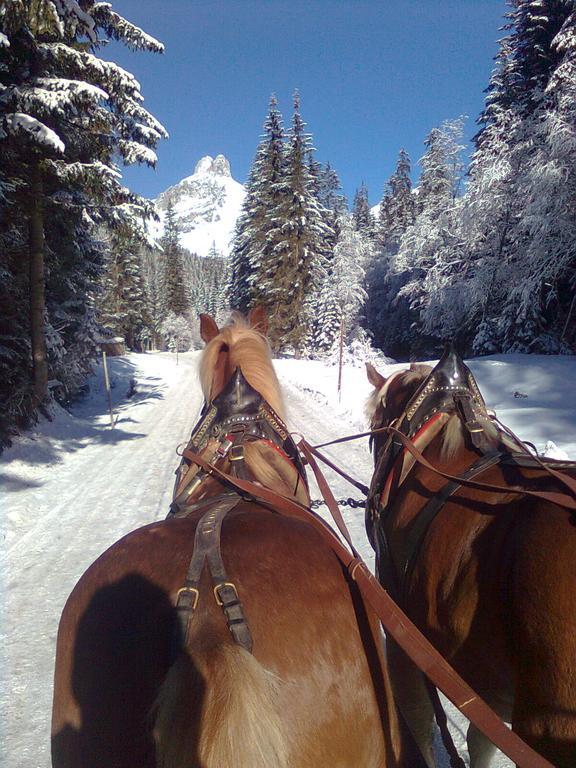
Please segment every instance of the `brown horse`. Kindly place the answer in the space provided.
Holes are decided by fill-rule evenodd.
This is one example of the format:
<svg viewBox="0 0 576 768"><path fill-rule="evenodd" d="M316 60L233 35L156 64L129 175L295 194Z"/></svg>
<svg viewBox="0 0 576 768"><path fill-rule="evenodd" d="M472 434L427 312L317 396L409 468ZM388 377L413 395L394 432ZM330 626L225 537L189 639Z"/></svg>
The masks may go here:
<svg viewBox="0 0 576 768"><path fill-rule="evenodd" d="M199 519L230 491L192 463L185 467L176 498L189 497L170 519L137 529L113 545L84 573L65 605L58 632L52 729L53 768L314 768L389 767L407 764L384 662L378 621L364 605L354 583L319 533L306 523L283 515L269 507L240 498L222 524L221 553L227 572L227 583L213 586L207 567L202 571L197 591L193 586L186 594L196 595L197 605L183 633L175 605L186 579ZM290 454L290 439L281 423L282 401L264 332L263 315L253 312L249 324L239 318L221 331L207 315L202 317L201 333L207 345L201 360L200 375L206 402L201 429L192 435L210 435L199 450L213 461L216 448L218 466L228 473L241 454L247 477L284 495L307 502L307 489ZM220 410L239 423L234 408L248 391L249 398L263 397L275 431L282 433L286 449L252 430L239 450L227 454L228 442L218 437ZM237 597L230 609L242 612L230 621L230 630L243 623L251 638L252 652L233 639L220 603L226 587Z"/></svg>
<svg viewBox="0 0 576 768"><path fill-rule="evenodd" d="M451 483L412 456L398 435L382 433L374 436L375 471L367 511L367 528L377 555L378 578L396 597L401 606L454 668L525 741L556 766L576 766L576 533L574 513L541 497ZM386 378L368 365L368 378L375 388L368 407L373 429L392 425L409 438L436 469L494 486L517 486L539 492L565 490L519 442L489 414L471 373L454 351L447 351L435 369L420 364ZM431 746L433 708L422 675L392 642L388 654L393 686L397 700L429 765L433 765ZM473 727L469 727L468 744L472 768L489 765L494 747ZM546 461L574 478L576 464L560 465Z"/></svg>

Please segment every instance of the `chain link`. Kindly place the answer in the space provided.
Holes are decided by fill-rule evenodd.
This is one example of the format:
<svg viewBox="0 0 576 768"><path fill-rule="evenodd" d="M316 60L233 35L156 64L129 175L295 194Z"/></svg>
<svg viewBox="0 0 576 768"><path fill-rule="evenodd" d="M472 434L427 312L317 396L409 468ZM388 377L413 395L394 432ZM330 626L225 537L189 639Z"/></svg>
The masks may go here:
<svg viewBox="0 0 576 768"><path fill-rule="evenodd" d="M343 507L348 506L351 508L363 508L367 505L365 499L358 499L348 498L346 499L338 499L337 502L338 506ZM326 504L326 502L322 499L311 500L310 507L312 509L316 509Z"/></svg>

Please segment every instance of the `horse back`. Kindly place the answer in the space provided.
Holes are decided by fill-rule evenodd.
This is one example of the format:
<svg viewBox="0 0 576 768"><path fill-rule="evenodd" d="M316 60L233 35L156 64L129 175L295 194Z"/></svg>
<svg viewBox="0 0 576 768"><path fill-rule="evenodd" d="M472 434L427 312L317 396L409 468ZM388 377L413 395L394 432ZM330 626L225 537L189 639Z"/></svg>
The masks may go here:
<svg viewBox="0 0 576 768"><path fill-rule="evenodd" d="M198 606L191 621L188 644L184 649L174 606L176 592L183 584L192 552L196 521L186 518L148 525L124 537L103 554L82 576L64 608L58 634L52 731L54 768L157 766L153 711L162 685L178 659L186 658L188 679L195 681L194 701L198 711L196 740L201 743L203 724L201 715L214 673L240 649L233 642L220 607L216 603L208 570L203 571ZM338 560L311 526L243 502L225 521L222 532L222 555L230 580L236 585L254 641L253 659L278 681L274 695L287 743L299 745L289 762L291 766L360 764L367 765L394 765L401 749L383 661L378 620L366 610L354 584L350 583Z"/></svg>
<svg viewBox="0 0 576 768"><path fill-rule="evenodd" d="M566 712L576 711L575 678L572 661L576 656L576 615L572 607L576 590L576 570L573 566L576 547L576 529L571 511L540 499L516 493L502 494L461 487L446 503L429 526L418 553L406 596L406 609L437 647L474 688L506 716L512 716L512 701L540 700L543 704L561 700ZM542 469L495 467L481 477L482 482L541 490L559 489L557 485ZM398 500L403 519L396 535L404 535L428 494L438 491L443 481L419 470L411 490ZM531 688L529 696L518 695L518 686Z"/></svg>

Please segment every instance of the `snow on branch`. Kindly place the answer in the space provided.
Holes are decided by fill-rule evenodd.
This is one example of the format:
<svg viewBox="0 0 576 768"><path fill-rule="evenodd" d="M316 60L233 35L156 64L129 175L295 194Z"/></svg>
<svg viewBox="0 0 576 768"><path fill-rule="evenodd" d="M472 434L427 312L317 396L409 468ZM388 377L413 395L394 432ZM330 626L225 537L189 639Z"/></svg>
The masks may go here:
<svg viewBox="0 0 576 768"><path fill-rule="evenodd" d="M56 133L43 123L27 114L19 112L7 114L5 118L6 129L15 134L25 135L43 147L51 149L59 154L63 154L65 150L65 145Z"/></svg>
<svg viewBox="0 0 576 768"><path fill-rule="evenodd" d="M74 49L63 43L51 42L49 43L40 43L38 47L45 60L53 65L57 64L61 70L64 65L71 76L82 76L85 80L87 76L107 90L126 93L140 101L142 100L139 82L132 74L114 62L103 60L86 51Z"/></svg>
<svg viewBox="0 0 576 768"><path fill-rule="evenodd" d="M78 21L81 28L81 33L85 35L93 44L97 43L97 37L95 29L95 22L92 16L83 10L75 0L53 0L60 16L64 18L69 17L75 18Z"/></svg>
<svg viewBox="0 0 576 768"><path fill-rule="evenodd" d="M108 101L108 94L101 89L88 83L60 78L38 78L28 86L22 87L13 87L9 89L13 98L13 108L28 113L35 113L41 118L48 115L55 117L66 118L72 115L95 109L101 100Z"/></svg>
<svg viewBox="0 0 576 768"><path fill-rule="evenodd" d="M130 48L137 50L148 50L153 52L164 53L164 45L138 27L132 24L118 14L113 11L110 3L102 2L94 4L92 11L97 24L104 29L108 36L118 41L122 41Z"/></svg>
<svg viewBox="0 0 576 768"><path fill-rule="evenodd" d="M120 140L118 143L120 151L126 165L131 165L136 163L141 164L145 164L151 167L155 167L157 162L157 155L153 150L137 142L124 140Z"/></svg>

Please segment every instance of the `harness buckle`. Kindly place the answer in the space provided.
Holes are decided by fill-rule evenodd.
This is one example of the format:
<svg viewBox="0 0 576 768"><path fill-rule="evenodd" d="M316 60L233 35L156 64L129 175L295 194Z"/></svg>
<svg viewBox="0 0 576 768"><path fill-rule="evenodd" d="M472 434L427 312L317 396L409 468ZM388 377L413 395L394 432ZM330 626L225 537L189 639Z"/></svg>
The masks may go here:
<svg viewBox="0 0 576 768"><path fill-rule="evenodd" d="M233 441L228 438L221 443L217 449L216 453L219 458L224 458L227 454L230 449L233 445Z"/></svg>
<svg viewBox="0 0 576 768"><path fill-rule="evenodd" d="M241 444L235 444L230 448L228 457L231 462L236 461L242 461L244 458L244 446Z"/></svg>
<svg viewBox="0 0 576 768"><path fill-rule="evenodd" d="M197 588L189 586L184 586L177 591L176 600L176 607L179 608L178 604L180 599L183 594L193 595L192 605L189 609L193 611L196 609L198 603L199 597L199 591Z"/></svg>
<svg viewBox="0 0 576 768"><path fill-rule="evenodd" d="M213 591L216 602L220 607L224 605L222 598L220 597L219 590L225 587L230 587L234 592L236 601L240 602L238 594L237 589L234 583L230 582L222 582L216 585L215 584Z"/></svg>

